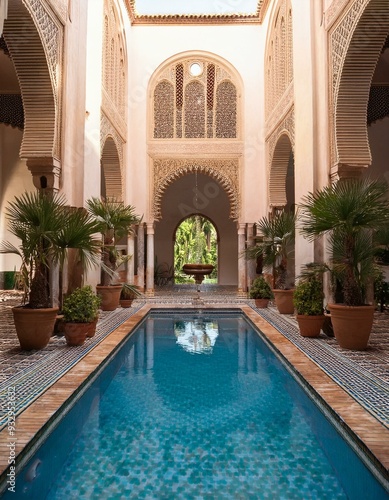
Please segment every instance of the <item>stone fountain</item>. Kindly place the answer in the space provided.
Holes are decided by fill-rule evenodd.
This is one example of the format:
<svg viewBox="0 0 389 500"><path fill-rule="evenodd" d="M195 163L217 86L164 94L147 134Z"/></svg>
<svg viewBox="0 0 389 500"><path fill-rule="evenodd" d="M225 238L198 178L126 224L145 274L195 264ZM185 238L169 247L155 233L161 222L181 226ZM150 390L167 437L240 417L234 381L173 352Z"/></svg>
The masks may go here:
<svg viewBox="0 0 389 500"><path fill-rule="evenodd" d="M192 263L194 264L185 264L182 269L184 273L188 275L193 276L197 285L197 296L193 301L198 304L202 302L200 298L200 286L203 281L205 276L211 274L214 268L214 266L210 264Z"/></svg>

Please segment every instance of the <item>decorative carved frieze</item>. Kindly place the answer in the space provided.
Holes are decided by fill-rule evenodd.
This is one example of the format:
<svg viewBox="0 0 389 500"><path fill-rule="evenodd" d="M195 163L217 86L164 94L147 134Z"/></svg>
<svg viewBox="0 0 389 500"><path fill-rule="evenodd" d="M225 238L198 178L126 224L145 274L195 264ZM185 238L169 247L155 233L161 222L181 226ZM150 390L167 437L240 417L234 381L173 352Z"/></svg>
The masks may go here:
<svg viewBox="0 0 389 500"><path fill-rule="evenodd" d="M230 218L238 221L240 208L239 171L239 161L237 158L227 159L212 159L196 158L192 159L186 158L157 158L153 160L153 193L151 193L152 206L151 209L154 219L161 219L161 203L163 195L168 186L178 178L193 172L204 173L217 181L225 190L230 201Z"/></svg>
<svg viewBox="0 0 389 500"><path fill-rule="evenodd" d="M199 141L191 142L187 141L183 142L179 141L150 141L148 144L148 152L152 157L161 156L168 157L175 156L202 155L200 156L211 155L214 157L224 155L235 155L239 156L243 154L244 146L243 141Z"/></svg>

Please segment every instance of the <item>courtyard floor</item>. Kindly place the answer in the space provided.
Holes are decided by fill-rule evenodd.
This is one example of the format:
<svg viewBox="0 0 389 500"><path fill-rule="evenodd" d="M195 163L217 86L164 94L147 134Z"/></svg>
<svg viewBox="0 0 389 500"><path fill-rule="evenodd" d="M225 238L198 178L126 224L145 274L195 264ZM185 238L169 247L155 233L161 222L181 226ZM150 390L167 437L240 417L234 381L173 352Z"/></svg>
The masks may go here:
<svg viewBox="0 0 389 500"><path fill-rule="evenodd" d="M33 425L25 437L22 433L23 417L32 409L43 408L50 414L37 419L44 424L59 408L55 401L49 410L41 395L50 393L49 388L56 390L65 401L68 392L58 389L60 382L65 383L66 375L89 359L94 358L92 366L97 366L107 354L105 344L111 343L110 349L123 339L129 330L153 307L194 308L198 309L225 307L241 308L289 361L322 396L334 392L327 402L353 430L370 451L384 472L389 469L389 312L376 313L368 350L359 352L341 349L334 338L328 337L322 333L319 338L312 339L300 337L295 318L291 315L280 315L272 305L267 309L255 309L254 301L236 293L235 287L221 287L214 285L202 285L200 294L196 290L196 285L176 285L157 289L154 297L147 297L136 300L131 308L101 313L95 337L88 339L83 346L69 348L63 336L53 336L48 346L40 351L21 352L13 324L12 307L20 303L20 295L16 292L0 291L0 447L6 446L10 436L6 434L8 418L7 399L10 389L15 392L15 403L16 425L19 438L18 449L28 444L32 434L38 431L40 422L36 430ZM88 367L85 373L79 368L76 385L82 383L93 368ZM5 458L0 460L0 473L5 469L7 464Z"/></svg>

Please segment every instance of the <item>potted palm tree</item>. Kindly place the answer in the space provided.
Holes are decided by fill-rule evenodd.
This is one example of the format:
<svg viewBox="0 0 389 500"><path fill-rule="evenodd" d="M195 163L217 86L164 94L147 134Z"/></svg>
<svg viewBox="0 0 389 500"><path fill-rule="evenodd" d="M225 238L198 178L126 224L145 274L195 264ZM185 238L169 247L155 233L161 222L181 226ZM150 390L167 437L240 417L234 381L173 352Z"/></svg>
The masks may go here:
<svg viewBox="0 0 389 500"><path fill-rule="evenodd" d="M351 179L340 181L321 190L307 195L301 202L301 215L302 233L311 240L328 234L332 256L330 265L333 282L336 286L335 303L328 304L335 336L340 346L349 349L362 350L367 347L373 321L374 305L368 304L366 296L369 288L373 286L377 265L375 260L376 248L374 234L389 224L388 183L366 179Z"/></svg>
<svg viewBox="0 0 389 500"><path fill-rule="evenodd" d="M64 327L64 333L68 346L77 346L82 345L85 341L86 337L93 337L95 333L96 325L98 317L98 313L101 300L93 291L90 285L79 288L77 288L64 299L63 305Z"/></svg>
<svg viewBox="0 0 389 500"><path fill-rule="evenodd" d="M142 296L142 294L137 286L132 284L124 283L123 282L120 297L120 306L123 308L127 308L131 307L133 300L141 296Z"/></svg>
<svg viewBox="0 0 389 500"><path fill-rule="evenodd" d="M123 255L118 248L119 242L126 236L133 233L135 225L139 224L142 218L135 214L135 208L130 205L124 205L124 203L114 198L108 198L104 199L96 198L91 198L87 203L87 209L98 225L99 231L102 236L102 261L101 284L97 286L97 292L100 296L102 300L101 306L102 310L115 310L119 305L119 300L122 289L122 284L114 281L118 279L117 271L120 266L128 261L133 257L130 255Z"/></svg>
<svg viewBox="0 0 389 500"><path fill-rule="evenodd" d="M273 279L273 292L275 301L278 311L282 314L294 314L293 297L294 275L292 271L291 260L294 254L295 231L296 221L296 214L289 211L282 211L271 217L263 217L257 223L257 229L259 238L255 244L247 249L246 253L246 257L250 259L263 258L263 265L271 267Z"/></svg>
<svg viewBox="0 0 389 500"><path fill-rule="evenodd" d="M13 308L14 323L21 347L26 350L41 349L47 345L52 334L59 307L53 307L54 300L49 283L50 270L53 266L58 265L61 276L63 267L67 257L67 249L72 248L76 249L84 269L97 263L100 253L100 241L93 236L96 232L96 225L87 214L70 209L67 205L64 196L56 193L52 194L35 192L23 194L10 203L6 209L9 231L21 241L18 247L10 242L2 242L0 252L14 254L21 258L21 267L19 275L24 290L23 305Z"/></svg>
<svg viewBox="0 0 389 500"><path fill-rule="evenodd" d="M296 317L301 335L305 337L318 337L323 326L325 318L323 305L324 301L323 281L322 277L323 273L327 270L327 266L313 263L307 264L299 278L299 281L295 288L294 293L293 300L296 313Z"/></svg>
<svg viewBox="0 0 389 500"><path fill-rule="evenodd" d="M250 298L255 300L256 307L261 308L267 308L270 299L274 298L270 285L263 276L259 276L253 280L249 293Z"/></svg>

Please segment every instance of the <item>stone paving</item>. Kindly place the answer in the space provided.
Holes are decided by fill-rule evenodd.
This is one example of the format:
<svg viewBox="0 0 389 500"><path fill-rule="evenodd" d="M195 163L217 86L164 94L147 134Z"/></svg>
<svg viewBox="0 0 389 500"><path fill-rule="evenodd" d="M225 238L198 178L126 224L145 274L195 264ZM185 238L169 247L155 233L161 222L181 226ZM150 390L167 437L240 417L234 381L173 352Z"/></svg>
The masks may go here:
<svg viewBox="0 0 389 500"><path fill-rule="evenodd" d="M4 399L8 386L16 387L18 404L17 412L21 412L26 407L114 329L129 317L146 302L155 305L172 305L202 308L246 303L255 309L254 301L236 293L236 287L219 287L215 285L202 285L199 294L195 285L177 285L158 289L154 297L140 299L134 302L133 307L100 314L96 336L80 347L67 347L63 337L53 336L48 346L44 350L27 352L20 349L13 323L11 307L20 304L20 294L14 291L8 292L0 291L0 402ZM336 340L323 334L317 339L307 339L299 335L296 321L292 315L280 315L272 305L267 309L256 309L258 313L298 347L382 423L389 428L389 312L376 313L368 350L360 352L343 350L337 345ZM5 424L5 407L0 408L0 430Z"/></svg>

